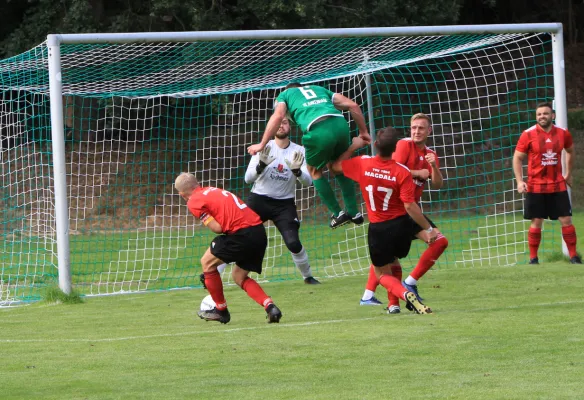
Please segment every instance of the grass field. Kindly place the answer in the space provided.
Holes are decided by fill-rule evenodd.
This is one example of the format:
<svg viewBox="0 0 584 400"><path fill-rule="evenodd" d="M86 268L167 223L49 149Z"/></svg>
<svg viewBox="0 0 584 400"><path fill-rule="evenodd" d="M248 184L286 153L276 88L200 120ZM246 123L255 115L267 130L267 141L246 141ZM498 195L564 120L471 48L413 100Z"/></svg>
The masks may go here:
<svg viewBox="0 0 584 400"><path fill-rule="evenodd" d="M29 306L0 310L3 331L0 339L2 399L333 399L584 399L584 327L582 321L584 270L561 260L534 266L464 268L429 272L419 289L436 312L432 315L385 315L380 307L362 307L357 304L366 278L360 275L326 280L317 288L294 281L267 284L266 288L285 314L279 325L266 324L264 311L235 286L225 289L233 319L227 326L200 320L194 314L206 292L200 289L134 295L85 298L85 303L73 305L37 303ZM381 288L378 297L385 298Z"/></svg>

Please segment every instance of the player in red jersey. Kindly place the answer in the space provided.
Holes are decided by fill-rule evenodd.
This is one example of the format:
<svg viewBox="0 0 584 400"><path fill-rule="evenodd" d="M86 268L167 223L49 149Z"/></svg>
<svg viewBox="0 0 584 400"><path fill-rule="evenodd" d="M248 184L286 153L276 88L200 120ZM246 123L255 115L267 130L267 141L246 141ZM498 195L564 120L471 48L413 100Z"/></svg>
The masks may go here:
<svg viewBox="0 0 584 400"><path fill-rule="evenodd" d="M353 139L353 145L331 166L332 172L343 173L349 178L359 183L367 208L370 222L368 230L368 243L370 255L378 282L394 295L406 301L409 309L421 314L432 313L431 309L422 304L417 295L403 287L399 280L392 273L393 268L400 266L399 259L407 256L411 245L412 236L421 231L423 239L430 244L436 241L437 233L422 213L414 198L415 187L408 168L391 159L396 147L398 136L395 128L389 127L379 131L375 143L378 155L374 157L365 156L350 158L353 152L367 143L359 137Z"/></svg>
<svg viewBox="0 0 584 400"><path fill-rule="evenodd" d="M430 118L425 113L417 113L410 118L410 133L411 137L399 140L392 156L393 160L409 168L415 185L415 201L419 204L427 180L431 179L430 188L437 190L443 186L443 178L439 168L439 160L436 152L426 146L427 140L432 130ZM427 218L430 223L437 233L437 240L429 245L420 258L416 266L410 274L404 281L404 287L418 295L417 281L432 267L448 246L448 240L436 227L434 223ZM373 266L371 266L365 292L360 300L360 305L381 305L382 303L373 296L378 285L377 280ZM387 311L392 314L400 313L399 298L389 294ZM395 266L392 274L401 280L402 276L402 268ZM418 232L415 237L422 239L423 232Z"/></svg>
<svg viewBox="0 0 584 400"><path fill-rule="evenodd" d="M577 253L576 246L577 240L575 228L572 223L572 212L568 189L572 184L572 171L575 153L572 137L568 130L557 127L552 122L556 116L550 103L539 103L536 109L536 118L537 124L526 130L521 134L513 158L513 168L519 193L526 193L524 212L524 218L532 220L528 233L528 244L530 252L530 264L539 264L538 251L541 239L541 230L544 219L559 220L562 228L562 235L568 249L571 263L576 264L582 264L581 258ZM562 171L561 156L562 150L566 150L566 170L564 176ZM528 168L527 183L523 179L523 161L528 158Z"/></svg>
<svg viewBox="0 0 584 400"><path fill-rule="evenodd" d="M175 188L186 202L190 212L208 228L219 236L215 237L201 259L202 266L205 279L205 285L216 305L215 309L208 311L201 310L197 313L201 319L219 322L225 324L230 321L230 315L224 295L221 277L217 270L218 266L224 263L235 262L232 272L233 281L239 286L255 301L265 309L269 323L279 323L282 313L257 282L248 276L250 271L261 273L263 260L267 243L267 238L265 229L259 216L254 212L240 199L228 191L213 187L201 187L194 175L187 173L182 173L175 179Z"/></svg>

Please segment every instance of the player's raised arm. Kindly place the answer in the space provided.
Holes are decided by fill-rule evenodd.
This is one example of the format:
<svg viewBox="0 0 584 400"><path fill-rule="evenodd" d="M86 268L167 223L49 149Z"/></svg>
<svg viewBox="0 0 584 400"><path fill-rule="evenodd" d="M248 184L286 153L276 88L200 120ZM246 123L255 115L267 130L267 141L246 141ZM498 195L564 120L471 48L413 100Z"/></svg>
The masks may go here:
<svg viewBox="0 0 584 400"><path fill-rule="evenodd" d="M343 173L342 162L351 158L357 150L367 145L368 144L363 138L359 137L352 138L352 143L346 151L342 153L340 157L330 165L330 170L333 172L338 174Z"/></svg>
<svg viewBox="0 0 584 400"><path fill-rule="evenodd" d="M427 162L431 165L432 169L430 176L431 182L430 187L435 190L441 189L443 185L443 177L440 170L437 158L435 154L430 152L425 157Z"/></svg>
<svg viewBox="0 0 584 400"><path fill-rule="evenodd" d="M345 111L349 111L353 119L357 125L359 130L359 135L367 144L371 143L371 137L368 131L365 120L359 105L357 103L343 95L336 92L333 97L333 104L337 109Z"/></svg>
<svg viewBox="0 0 584 400"><path fill-rule="evenodd" d="M266 127L264 134L260 143L253 145L249 146L247 150L249 154L254 155L260 151L264 149L268 142L274 137L280 126L282 121L286 117L287 107L284 102L279 102L276 106L274 112L270 118Z"/></svg>

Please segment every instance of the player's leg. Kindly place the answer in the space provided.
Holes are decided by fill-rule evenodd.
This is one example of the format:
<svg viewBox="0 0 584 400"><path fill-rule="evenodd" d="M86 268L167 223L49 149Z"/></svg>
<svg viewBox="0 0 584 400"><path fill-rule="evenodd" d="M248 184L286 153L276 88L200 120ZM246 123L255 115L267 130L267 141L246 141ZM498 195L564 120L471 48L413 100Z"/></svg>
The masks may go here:
<svg viewBox="0 0 584 400"><path fill-rule="evenodd" d="M428 314L432 313L432 310L421 302L415 294L403 287L400 281L392 275L392 268L399 266L401 268L399 261L396 257L394 261L382 267L375 267L376 272L378 275L380 284L387 289L388 293L390 293L394 296L405 301L407 303L408 309L420 314Z"/></svg>
<svg viewBox="0 0 584 400"><path fill-rule="evenodd" d="M263 224L237 231L237 255L236 264L232 270L232 275L233 281L245 291L250 298L263 307L267 314L270 323L278 323L282 314L271 298L265 292L261 286L253 279L248 276L249 272L255 272L261 275L262 269L262 265L267 245L267 237Z"/></svg>
<svg viewBox="0 0 584 400"><path fill-rule="evenodd" d="M524 219L529 219L531 222L528 232L528 245L530 253L530 259L529 264L535 265L539 264L538 251L541 241L541 235L543 220L548 217L546 207L546 198L544 193L534 193L528 192L525 197L524 214Z"/></svg>
<svg viewBox="0 0 584 400"><path fill-rule="evenodd" d="M320 284L320 282L313 277L312 272L307 253L300 240L299 235L300 224L296 208L293 199L289 201L285 200L279 202L278 207L274 209L272 220L279 231L283 239L286 246L291 253L295 265L300 272L306 284Z"/></svg>
<svg viewBox="0 0 584 400"><path fill-rule="evenodd" d="M426 217L431 226L437 231L437 239L427 247L420 257L416 266L404 281L404 287L417 294L421 301L422 299L419 295L417 285L418 280L426 274L444 252L448 246L448 240L438 229L432 221ZM415 236L419 239L423 240L422 233L422 229L416 224L414 229L418 231Z"/></svg>
<svg viewBox="0 0 584 400"><path fill-rule="evenodd" d="M567 191L550 194L550 200L553 199L553 203L549 205L550 213L550 219L557 219L560 221L562 232L562 236L568 250L571 264L583 264L576 248L577 240L576 230L572 222L572 216L570 200Z"/></svg>
<svg viewBox="0 0 584 400"><path fill-rule="evenodd" d="M401 312L400 304L399 302L399 298L391 293L388 293L388 305L387 310L389 314L396 314ZM391 265L391 271L392 275L401 282L402 280L402 268L399 263L396 265Z"/></svg>
<svg viewBox="0 0 584 400"><path fill-rule="evenodd" d="M328 163L334 159L334 151L336 144L336 137L329 131L328 126L329 121L342 118L329 118L318 123L311 128L310 132L304 134L303 139L303 145L305 148L305 153L307 168L313 180L313 184L318 195L321 200L327 207L332 215L330 227L334 229L351 221L343 211L327 178L323 176L322 170Z"/></svg>
<svg viewBox="0 0 584 400"><path fill-rule="evenodd" d="M364 292L360 301L360 305L381 305L384 304L375 297L375 291L379 283L378 278L375 272L375 268L372 263L369 268L368 279L366 284L366 288Z"/></svg>
<svg viewBox="0 0 584 400"><path fill-rule="evenodd" d="M230 321L230 317L223 291L223 285L220 274L217 270L218 266L225 262L212 253L210 247L204 254L201 260L204 278L204 284L216 305L216 309L205 311L202 310L198 312L198 316L202 319L227 323ZM222 241L221 237L214 238L215 247ZM223 247L219 244L219 248Z"/></svg>

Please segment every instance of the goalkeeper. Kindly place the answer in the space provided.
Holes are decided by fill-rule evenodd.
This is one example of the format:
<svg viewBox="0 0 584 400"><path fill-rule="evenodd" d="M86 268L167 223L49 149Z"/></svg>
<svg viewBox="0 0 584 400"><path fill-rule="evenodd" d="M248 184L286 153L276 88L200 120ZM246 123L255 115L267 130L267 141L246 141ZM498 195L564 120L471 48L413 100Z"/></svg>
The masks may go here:
<svg viewBox="0 0 584 400"><path fill-rule="evenodd" d="M322 87L314 85L303 86L295 82L287 85L284 91L277 97L275 109L267 124L264 134L260 143L248 147L248 152L253 156L264 149L277 132L282 121L288 115L300 127L303 133L302 141L306 151L306 162L316 190L320 198L332 214L330 223L330 227L334 229L350 222L357 224L362 224L364 220L358 209L354 183L342 174L337 174L335 178L340 186L346 211L342 210L330 185L323 175L322 169L330 163L336 160L350 145L350 133L348 124L341 111L349 111L359 130L359 135L366 143L370 143L371 139L362 113L358 104L343 95L332 92Z"/></svg>

